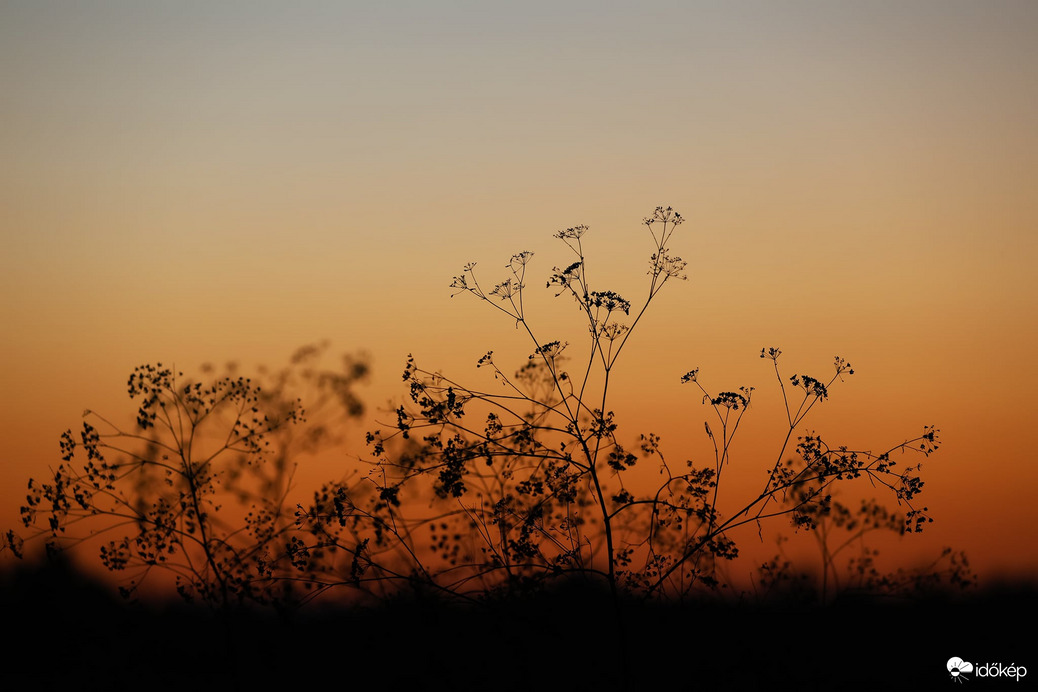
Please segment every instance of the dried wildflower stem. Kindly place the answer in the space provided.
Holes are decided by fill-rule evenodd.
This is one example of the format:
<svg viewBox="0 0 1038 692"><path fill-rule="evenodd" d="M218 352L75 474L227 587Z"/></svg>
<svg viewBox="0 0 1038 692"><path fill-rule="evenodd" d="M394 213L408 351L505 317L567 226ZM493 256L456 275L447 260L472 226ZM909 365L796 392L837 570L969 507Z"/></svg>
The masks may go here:
<svg viewBox="0 0 1038 692"><path fill-rule="evenodd" d="M101 560L111 570L163 568L175 574L182 596L219 604L248 600L279 605L304 604L336 587L365 600L391 597L405 590L481 603L491 596L529 593L571 578L608 587L619 617L621 594L683 598L699 590L721 589L725 562L738 556L734 530L785 515L796 529L816 530L822 555L823 593L840 586L834 561L865 529L830 547L831 529L851 526L846 516L857 516L863 526L918 531L931 519L912 504L922 488L918 466L898 467L894 452L930 454L938 448L935 427L880 454L831 445L801 428L807 417L853 369L837 356L834 375L822 380L798 373L785 379L778 366L779 348L761 349L778 379L787 427L774 459L764 460L764 487L729 516L720 511L736 439L753 397L753 386L711 393L692 369L680 380L694 383L711 411L703 427L713 451L712 463L667 461L655 434L641 435L630 452L619 438L609 396L621 355L661 290L673 279L684 280L686 263L667 249L682 216L660 206L644 222L653 243L641 305L590 283L583 239L588 227L576 226L555 233L576 260L552 270L545 286L574 301L588 338L572 376L566 341L545 341L527 309L530 251L511 256L505 279L486 290L471 262L453 281L454 295L469 294L509 318L534 347L523 367L507 375L488 351L475 365L490 372L502 389L474 388L408 361L402 374L409 398L393 411L396 420L366 435L372 454L355 473L324 485L288 514L286 456L268 451L268 440L303 418L297 402L266 394L247 379L228 377L209 385L181 384L170 369L145 365L130 378L130 395L141 400L136 433L128 434L99 417L112 431L102 434L87 422L78 440L69 432L62 438L63 463L48 484L31 486L23 516L27 528L46 516L54 543L73 524L93 518L126 535L102 547ZM833 490L858 477L893 495L906 514L883 513L866 504L856 515L832 500ZM219 508L226 498L236 498L250 510L242 527L224 523ZM625 482L633 466L650 457L658 462L659 482ZM350 411L349 376L334 375L325 382ZM8 531L3 546L19 553L22 540ZM779 569L765 564L766 578L777 579ZM73 454L86 454L86 464L72 465ZM958 580L964 572L962 560L954 563ZM859 574L871 556L862 552Z"/></svg>

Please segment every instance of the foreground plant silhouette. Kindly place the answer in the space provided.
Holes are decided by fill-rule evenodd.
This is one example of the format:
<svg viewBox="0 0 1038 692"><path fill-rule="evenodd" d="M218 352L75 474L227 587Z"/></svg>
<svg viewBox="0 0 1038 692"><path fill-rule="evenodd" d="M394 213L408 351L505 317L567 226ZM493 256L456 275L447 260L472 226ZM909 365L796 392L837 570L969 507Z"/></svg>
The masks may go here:
<svg viewBox="0 0 1038 692"><path fill-rule="evenodd" d="M165 569L174 572L181 595L217 604L244 601L281 605L306 601L331 590L378 599L402 593L433 594L470 602L541 591L572 582L601 586L614 596L672 599L725 586L723 564L739 554L732 533L740 527L786 516L797 529L812 530L833 510L832 490L859 477L888 492L902 509L897 531L918 532L931 519L913 503L924 485L910 454L926 457L938 448L937 430L931 427L878 453L831 445L812 431L799 432L807 416L854 369L838 356L826 378L780 372L780 348L762 348L760 357L771 366L785 405L787 429L772 458L760 463L762 488L725 516L718 507L726 471L733 462L732 445L755 389L710 390L696 368L682 377L711 408L703 429L714 450L710 462L669 462L655 433L622 441L610 402L611 381L627 345L663 287L686 278L686 262L671 252L670 243L683 218L671 208L658 207L643 222L651 242L646 285L636 301L593 283L585 254L586 225L567 228L554 234L573 256L546 276L546 288L575 304L588 336L582 344L546 338L527 310L529 251L513 255L504 279L484 289L471 262L451 284L455 295L471 296L515 324L533 350L525 364L509 377L489 350L475 365L494 374L494 392L469 386L408 361L403 373L410 402L397 408L391 428L367 433L373 455L363 471L324 485L305 503L286 509L284 467L273 482L258 482L273 455L263 456L270 438L301 418L298 404L267 397L248 379L227 377L207 385L183 383L171 369L145 365L130 377L130 396L141 399L136 431L127 434L98 416L106 431L86 422L78 440L67 432L62 443L64 461L47 484L32 483L22 519L29 528L46 516L46 532L54 545L76 521L102 519L101 530L133 529L100 548L101 561L112 571ZM232 497L247 511L238 524L225 523L220 505ZM18 551L22 541L11 531L6 545Z"/></svg>
<svg viewBox="0 0 1038 692"><path fill-rule="evenodd" d="M888 490L905 510L901 531L918 532L930 518L912 503L922 488L918 465L899 465L895 452L929 454L938 448L937 430L932 427L877 454L830 445L814 433L793 437L813 407L828 398L830 388L854 370L839 356L828 378L780 374L778 348L762 348L761 358L771 361L785 402L788 430L765 474L761 491L728 517L718 512L718 498L733 439L750 404L753 388L711 392L702 385L697 368L681 379L697 386L714 413L704 428L714 448L713 464L672 464L664 457L658 436L650 433L629 441L620 440L609 400L611 378L630 339L664 285L685 279L686 263L669 250L670 240L683 218L671 208L659 207L643 222L652 241L647 287L637 302L591 283L584 249L585 225L555 233L573 255L571 264L554 268L545 285L576 303L589 333L586 343L574 345L542 337L526 309L527 275L533 253L522 252L511 257L505 279L485 289L470 263L452 284L455 294L470 295L515 323L534 349L526 364L510 378L487 352L475 365L490 369L503 388L495 392L471 387L409 361L402 376L410 389L410 404L397 409L394 430L368 434L378 460L373 471L384 501L377 516L358 514L346 486L326 489L337 505L317 504L307 514L334 526L371 518L392 544L403 547L395 574L465 597L492 592L513 593L539 589L558 579L580 578L604 583L615 596L620 591L658 597L680 596L719 585L718 563L739 554L730 533L739 526L785 515L799 528L813 528L814 518L830 510L832 485L863 477ZM400 497L427 482L436 498L434 515L412 516L413 507ZM663 481L650 486L633 469L653 462ZM414 447L405 457L386 451L392 438L410 440ZM359 555L358 546L330 531L326 541ZM571 368L565 354L579 351Z"/></svg>

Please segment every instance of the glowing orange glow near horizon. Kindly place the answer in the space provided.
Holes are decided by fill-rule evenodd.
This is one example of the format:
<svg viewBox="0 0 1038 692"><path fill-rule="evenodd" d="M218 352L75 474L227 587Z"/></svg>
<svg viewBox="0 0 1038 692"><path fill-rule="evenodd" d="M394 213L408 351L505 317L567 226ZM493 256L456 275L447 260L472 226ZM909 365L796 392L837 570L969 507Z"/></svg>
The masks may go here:
<svg viewBox="0 0 1038 692"><path fill-rule="evenodd" d="M339 351L369 353L374 372L360 393L373 419L349 424L352 454L364 454L363 434L389 400L403 396L399 373L409 352L424 366L475 384L477 358L492 349L503 369L521 365L534 346L507 319L464 295L451 298L450 279L472 260L490 285L502 279L511 254L530 249L530 312L542 340L584 338L571 304L542 287L552 268L571 259L552 232L584 223L590 281L630 297L643 291L650 244L639 221L660 203L687 217L669 245L688 262L689 281L666 286L617 366L611 400L624 434L659 433L672 458L707 460L706 408L679 376L696 366L710 389L758 388L735 454L732 492L758 485L780 442L783 416L775 374L757 356L762 346L781 346L783 372L825 376L839 354L856 370L804 424L836 442L870 450L893 446L931 424L941 429L942 449L924 463L923 501L936 523L888 549L907 562L949 546L965 551L980 578L1033 574L1038 567L1038 470L1027 434L1035 417L1038 367L1031 353L1038 336L1038 133L1038 6L1029 3L802 6L644 3L636 9L533 2L506 9L467 3L393 3L393 8L324 4L64 7L8 2L0 10L0 80L6 95L0 124L0 431L0 528L16 528L26 481L59 463L58 436L89 408L129 424L134 414L123 385L135 365L161 360L194 375L203 363L284 364L297 346L328 338ZM333 459L299 470L299 488L344 474Z"/></svg>

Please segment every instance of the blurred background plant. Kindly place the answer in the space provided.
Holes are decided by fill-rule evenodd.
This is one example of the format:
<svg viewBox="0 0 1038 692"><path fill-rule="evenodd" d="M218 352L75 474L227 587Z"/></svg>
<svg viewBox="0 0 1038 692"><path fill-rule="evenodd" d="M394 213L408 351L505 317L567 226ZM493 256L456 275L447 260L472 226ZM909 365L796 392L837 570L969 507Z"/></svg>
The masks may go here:
<svg viewBox="0 0 1038 692"><path fill-rule="evenodd" d="M344 433L344 421L359 417L364 409L354 390L368 374L364 355L344 355L339 366L330 370L321 363L328 343L299 348L288 366L274 372L262 367L256 378L240 376L234 363L226 364L222 376L210 365L201 366L207 381L190 380L173 368L159 364L138 366L128 379L128 395L139 403L134 425L121 425L99 413L86 410L81 430L61 435L62 463L43 482L31 478L21 514L25 532L6 531L3 546L21 557L27 546L41 541L49 555L84 543L97 547L101 565L119 577L119 591L128 598L135 596L147 583L171 576L173 588L186 600L221 606L244 603L281 604L292 600L293 580L286 579L279 560L296 525L291 505L286 506L298 457L334 442ZM302 392L310 399L309 421L298 396Z"/></svg>
<svg viewBox="0 0 1038 692"><path fill-rule="evenodd" d="M783 599L813 603L830 604L841 599L860 598L918 598L951 592L961 592L977 586L977 580L965 552L946 547L916 567L885 568L881 563L880 550L868 538L876 532L905 535L907 524L903 513L890 510L873 498L860 500L856 508L832 499L825 506L806 499L817 494L815 489L806 485L793 489L787 502L801 505L800 512L809 517L810 533L816 546L818 559L814 567L802 558L789 557L785 549L791 538L783 533L776 538L778 553L760 565L754 584L754 597L765 601Z"/></svg>

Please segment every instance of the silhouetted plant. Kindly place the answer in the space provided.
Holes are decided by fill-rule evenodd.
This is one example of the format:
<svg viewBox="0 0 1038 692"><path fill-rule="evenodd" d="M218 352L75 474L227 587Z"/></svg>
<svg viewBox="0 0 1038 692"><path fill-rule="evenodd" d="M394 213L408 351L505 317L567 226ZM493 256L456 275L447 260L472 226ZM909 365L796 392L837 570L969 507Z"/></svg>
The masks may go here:
<svg viewBox="0 0 1038 692"><path fill-rule="evenodd" d="M330 433L319 425L310 426L303 439L293 438L292 428L304 420L302 404L290 393L302 389L314 395L319 416L332 410L336 426L364 410L352 390L368 373L364 360L346 356L340 370L318 368L325 345L300 348L287 369L263 375L270 387L235 373L236 367L206 383L186 380L182 373L160 364L138 366L128 379L128 395L139 402L135 426L127 429L88 409L80 432L66 431L61 438L62 463L45 482L30 480L21 516L30 538L43 538L49 552L100 539L99 560L110 571L125 575L119 590L129 598L155 570L173 575L176 590L183 598L218 605L247 602L282 603L289 599L294 581L286 577L284 563L296 526L292 509L285 506L294 466L290 456L321 443ZM5 544L20 556L24 538L9 530Z"/></svg>
<svg viewBox="0 0 1038 692"><path fill-rule="evenodd" d="M933 427L880 453L831 445L812 431L799 432L806 417L854 369L838 356L828 377L780 373L778 348L762 348L760 358L770 361L783 398L787 427L773 457L761 463L762 487L725 515L719 508L734 439L751 404L754 387L708 390L698 368L683 375L710 408L704 431L714 451L710 462L669 462L655 433L621 440L610 398L611 381L626 347L664 285L685 279L686 262L671 252L670 241L684 219L671 208L658 207L643 223L651 240L646 285L636 301L592 283L584 250L585 225L555 233L573 257L546 277L546 288L574 302L587 336L583 344L545 338L527 310L529 251L511 256L504 280L484 289L471 262L451 283L455 295L470 295L512 321L533 349L524 365L509 376L488 350L474 365L495 377L495 391L470 387L408 359L403 374L410 400L395 410L392 428L367 433L373 456L366 469L322 486L290 515L285 506L290 457L266 452L271 438L302 418L299 403L268 395L248 379L226 376L208 385L186 383L169 368L144 366L130 377L130 395L141 400L136 431L126 432L93 413L104 429L87 422L78 438L63 436L63 463L45 485L32 482L23 517L29 528L44 516L52 543L80 520L101 518L101 529L123 532L100 549L102 562L111 570L164 568L175 573L181 595L218 603L243 600L282 604L337 589L378 599L404 592L443 595L468 600L542 590L575 579L605 586L616 600L622 593L669 599L725 586L723 564L739 555L734 530L783 516L802 529L825 531L833 516L833 488L858 478L888 491L904 510L896 519L900 531L917 532L931 519L913 503L923 486L918 464L902 462L908 454L930 455L939 444ZM345 375L311 377L318 390L332 392L346 415L357 412L350 387L364 373L363 364L346 362ZM232 500L248 511L239 524L225 523L221 504ZM17 551L20 542L12 533L6 543Z"/></svg>
<svg viewBox="0 0 1038 692"><path fill-rule="evenodd" d="M905 508L904 531L918 531L930 518L912 503L922 487L918 465L898 466L895 452L929 454L937 448L937 430L932 427L880 454L831 446L814 433L793 437L813 406L828 398L830 388L854 370L837 356L832 374L823 380L797 373L785 380L778 368L779 348L762 349L760 357L772 361L785 404L788 431L766 473L761 492L728 517L717 510L721 483L731 459L731 443L750 404L753 387L713 393L702 386L698 368L681 379L697 386L714 413L704 430L714 449L713 464L670 464L664 457L658 436L649 433L629 442L619 439L609 397L611 377L628 342L656 296L672 279L685 280L686 263L669 250L670 239L683 218L671 208L658 207L644 222L652 240L647 287L637 303L591 284L584 249L585 225L555 233L574 256L570 264L552 269L545 286L576 302L589 335L581 346L543 338L527 311L526 297L530 251L511 256L505 279L485 289L471 262L451 284L456 294L469 294L512 320L534 348L526 364L510 377L497 365L490 350L475 365L492 371L503 388L495 392L470 387L408 360L402 377L409 387L410 403L397 408L394 429L367 436L377 458L371 477L383 502L362 512L350 500L351 489L342 485L328 491L337 503L318 502L305 513L325 527L368 523L382 532L381 539L397 550L394 576L460 595L541 588L556 579L576 576L603 580L614 594L622 590L663 597L719 586L718 564L739 554L731 534L734 528L785 514L797 526L810 528L819 512L830 505L832 485L863 476L888 489ZM646 489L632 469L653 459L664 480ZM372 545L358 542L359 533L346 539L328 536L326 541L359 556ZM400 502L410 490L433 497L431 514L420 514L413 503ZM417 445L407 456L394 457L386 447L395 437ZM575 367L569 367L568 354L583 349Z"/></svg>

